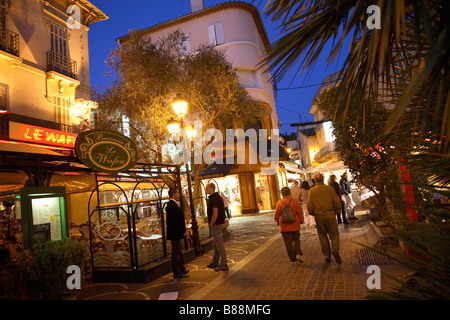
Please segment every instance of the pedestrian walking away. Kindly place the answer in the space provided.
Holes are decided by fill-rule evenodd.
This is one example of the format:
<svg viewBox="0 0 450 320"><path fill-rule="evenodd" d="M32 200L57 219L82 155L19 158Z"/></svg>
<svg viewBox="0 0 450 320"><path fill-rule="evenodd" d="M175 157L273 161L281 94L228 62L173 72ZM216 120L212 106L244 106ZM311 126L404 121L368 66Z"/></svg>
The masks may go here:
<svg viewBox="0 0 450 320"><path fill-rule="evenodd" d="M348 219L353 220L358 220L358 219L355 215L354 210L355 204L352 198L351 189L350 185L348 181L348 176L347 172L344 172L341 177L340 181L340 185L342 189L345 202L346 206L346 211Z"/></svg>
<svg viewBox="0 0 450 320"><path fill-rule="evenodd" d="M337 183L337 177L334 175L330 175L329 185L334 189L339 198L341 202L342 210L341 209L342 219L340 214L337 214L338 224L344 223L345 224L349 224L346 217L344 200L342 198L343 192L341 187L339 183Z"/></svg>
<svg viewBox="0 0 450 320"><path fill-rule="evenodd" d="M214 255L211 263L206 267L214 269L217 271L224 271L228 270L227 261L227 256L222 233L223 226L225 222L225 214L224 203L222 198L219 193L215 191L215 187L216 187L214 183L208 183L205 188L206 193L209 195L208 200L207 208L207 212L208 220L213 240L214 248Z"/></svg>
<svg viewBox="0 0 450 320"><path fill-rule="evenodd" d="M306 233L309 233L311 228L312 232L312 235L315 235L315 225L316 225L315 221L314 216L310 215L307 207L308 197L310 187L308 182L306 180L302 182L300 190L300 195L299 197L303 211L304 218L304 222L306 225Z"/></svg>
<svg viewBox="0 0 450 320"><path fill-rule="evenodd" d="M302 209L300 203L291 196L289 187L282 187L281 192L283 198L276 203L276 208L274 218L277 224L278 225L284 241L287 253L291 262L295 265L302 263L301 257L302 253L300 243L300 224L303 224L304 220ZM286 222L282 220L286 209L288 211L293 214L295 218L293 222Z"/></svg>
<svg viewBox="0 0 450 320"><path fill-rule="evenodd" d="M190 272L185 268L180 239L181 240L188 237L188 232L186 229L184 215L178 204L180 197L180 193L178 188L169 188L169 195L170 199L166 207L167 233L167 239L171 241L172 250L171 259L173 274L174 278L186 278L188 277L187 273Z"/></svg>
<svg viewBox="0 0 450 320"><path fill-rule="evenodd" d="M323 254L327 263L331 262L331 253L338 264L343 263L339 254L339 232L336 217L336 213L339 213L342 209L340 200L332 187L325 185L321 174L316 174L314 178L316 182L315 188L310 188L308 200L308 207L309 213L314 215L316 223L316 226L321 248ZM331 249L330 246L330 242L328 236L331 240Z"/></svg>
<svg viewBox="0 0 450 320"><path fill-rule="evenodd" d="M294 181L294 185L290 188L291 197L294 199L299 201L300 193L300 189L298 181Z"/></svg>

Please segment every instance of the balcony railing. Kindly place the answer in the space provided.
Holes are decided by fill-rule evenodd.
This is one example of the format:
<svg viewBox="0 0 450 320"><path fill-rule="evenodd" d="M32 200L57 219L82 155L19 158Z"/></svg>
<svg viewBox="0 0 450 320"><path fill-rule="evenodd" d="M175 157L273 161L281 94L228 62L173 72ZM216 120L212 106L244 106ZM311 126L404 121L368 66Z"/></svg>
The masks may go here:
<svg viewBox="0 0 450 320"><path fill-rule="evenodd" d="M8 28L0 28L0 50L1 50L16 56L19 57L19 34L16 33L7 29Z"/></svg>
<svg viewBox="0 0 450 320"><path fill-rule="evenodd" d="M77 62L57 52L53 51L47 51L47 71L54 71L67 76L74 79L77 79Z"/></svg>
<svg viewBox="0 0 450 320"><path fill-rule="evenodd" d="M8 125L10 121L41 127L52 129L60 131L73 133L78 134L88 129L81 126L72 125L68 125L50 121L34 118L22 115L8 113L6 114L0 114L0 138L7 138L9 134L9 127Z"/></svg>

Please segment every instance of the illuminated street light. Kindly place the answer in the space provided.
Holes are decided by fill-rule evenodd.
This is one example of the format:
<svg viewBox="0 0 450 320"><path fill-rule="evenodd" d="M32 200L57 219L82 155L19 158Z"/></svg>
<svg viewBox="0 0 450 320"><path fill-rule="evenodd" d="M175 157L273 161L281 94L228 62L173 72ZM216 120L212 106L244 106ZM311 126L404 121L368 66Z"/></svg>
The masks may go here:
<svg viewBox="0 0 450 320"><path fill-rule="evenodd" d="M191 148L187 146L188 141L185 137L189 138L189 143L191 143L194 138L196 133L194 128L190 125L184 127L184 123L183 118L187 115L188 102L181 97L178 93L176 97L173 101L172 104L175 113L180 120L180 122L172 118L172 119L168 121L167 126L168 130L171 135L178 133L180 128L181 128L183 135L183 153L185 156L185 161L186 171L188 186L188 190L190 202L191 220L191 227L193 234L193 242L195 250L197 257L203 253L202 247L200 245L198 230L198 223L196 218L193 198L192 189L191 177L189 160L187 156L189 153L188 152Z"/></svg>

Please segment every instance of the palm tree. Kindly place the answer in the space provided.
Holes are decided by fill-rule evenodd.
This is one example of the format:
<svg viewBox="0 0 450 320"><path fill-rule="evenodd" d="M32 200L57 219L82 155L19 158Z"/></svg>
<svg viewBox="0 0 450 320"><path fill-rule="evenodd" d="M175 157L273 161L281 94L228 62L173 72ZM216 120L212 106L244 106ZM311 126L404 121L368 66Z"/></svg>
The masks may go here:
<svg viewBox="0 0 450 320"><path fill-rule="evenodd" d="M383 102L390 115L384 123L383 134L395 145L404 146L396 150L397 156L406 166L411 176L411 181L398 180L402 187L408 185L414 189L415 202L408 204L409 208L405 208L404 203L398 203L391 220L396 236L421 255L420 259L409 258L406 263L418 272L414 281L403 282L403 286L395 297L428 298L449 297L450 245L449 208L440 204L434 204L428 195L435 193L448 199L450 195L450 74L450 2L445 0L416 0L376 1L380 11L380 29L369 29L366 22L373 13L366 10L374 1L267 0L265 14L280 25L282 37L274 43L266 61L269 65L275 83L292 71L299 73L312 68L328 43L333 44L328 56L328 63L333 62L340 53L348 50L344 46L344 39L349 39L351 44L340 75L341 81L336 85L340 98L344 97L345 104L333 121L344 121L349 110L351 99L357 92L365 92L370 99ZM416 210L419 222L405 218L405 209ZM361 117L370 119L364 115L373 115L375 110L369 107L360 107ZM399 141L410 141L406 146Z"/></svg>

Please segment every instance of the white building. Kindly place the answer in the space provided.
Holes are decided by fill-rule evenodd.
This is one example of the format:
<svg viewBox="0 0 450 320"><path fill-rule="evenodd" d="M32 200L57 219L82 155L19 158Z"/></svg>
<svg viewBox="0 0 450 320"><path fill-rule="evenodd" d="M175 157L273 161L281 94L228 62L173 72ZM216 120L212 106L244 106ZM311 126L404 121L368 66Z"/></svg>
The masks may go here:
<svg viewBox="0 0 450 320"><path fill-rule="evenodd" d="M264 68L259 69L259 64L270 49L270 43L258 9L249 3L241 2L227 2L209 7L204 7L204 0L191 0L191 12L180 17L154 25L139 31L140 36L150 36L155 41L176 30L180 30L189 38L184 44L188 53L194 53L201 45L210 45L219 50L224 50L226 58L234 67L242 85L254 99L258 101L263 109L263 114L261 122L256 129L278 129L278 117L276 111L272 83L269 75ZM284 169L280 169L277 175L266 175L260 174L260 168L253 165L239 165L237 169L232 169L228 172L222 172L223 177L216 179L219 187L228 192L230 198L236 199L236 213L251 213L275 208L276 201L280 198L279 188L286 185L286 178ZM127 36L119 37L119 43L123 44L127 41Z"/></svg>

